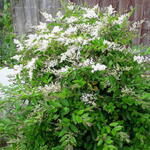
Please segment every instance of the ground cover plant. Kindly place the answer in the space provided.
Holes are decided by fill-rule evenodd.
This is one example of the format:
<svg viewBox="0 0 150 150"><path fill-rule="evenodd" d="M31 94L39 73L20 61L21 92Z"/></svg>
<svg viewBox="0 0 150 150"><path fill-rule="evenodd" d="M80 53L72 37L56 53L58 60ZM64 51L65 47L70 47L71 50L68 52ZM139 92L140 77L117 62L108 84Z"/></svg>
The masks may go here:
<svg viewBox="0 0 150 150"><path fill-rule="evenodd" d="M15 40L20 55L16 56L20 61L20 65L14 66L18 71L14 85L5 91L7 94L0 102L3 113L0 124L0 135L8 141L8 146L4 149L9 150L97 150L146 150L150 149L150 124L149 95L148 90L150 86L148 80L142 75L146 68L145 61L142 56L136 56L130 47L135 30L139 23L135 23L131 25L128 21L130 14L118 15L111 6L102 10L97 6L91 8L79 6L69 3L64 14L58 12L55 18L46 13L42 13L48 23L42 23L38 26L34 27L36 33L30 35L22 42Z"/></svg>

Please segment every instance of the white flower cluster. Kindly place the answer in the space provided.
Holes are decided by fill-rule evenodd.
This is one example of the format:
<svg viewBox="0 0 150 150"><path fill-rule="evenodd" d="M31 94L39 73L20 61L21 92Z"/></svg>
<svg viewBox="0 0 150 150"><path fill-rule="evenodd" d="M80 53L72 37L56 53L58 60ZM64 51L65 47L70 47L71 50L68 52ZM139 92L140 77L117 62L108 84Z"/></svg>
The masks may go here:
<svg viewBox="0 0 150 150"><path fill-rule="evenodd" d="M55 75L60 76L64 73L67 72L70 67L68 66L64 66L66 67L62 67L61 69L53 69L51 70Z"/></svg>
<svg viewBox="0 0 150 150"><path fill-rule="evenodd" d="M55 67L58 63L58 60L49 60L51 61L48 60L45 62L46 68L51 68Z"/></svg>
<svg viewBox="0 0 150 150"><path fill-rule="evenodd" d="M88 58L88 59L80 63L79 66L85 67L90 66L91 66L92 70L91 72L93 73L97 71L102 71L106 69L107 67L105 65L98 63L96 65L93 59L94 58Z"/></svg>
<svg viewBox="0 0 150 150"><path fill-rule="evenodd" d="M113 5L111 5L107 7L107 11L108 15L111 15L115 13L116 12L112 6Z"/></svg>
<svg viewBox="0 0 150 150"><path fill-rule="evenodd" d="M15 43L18 51L22 51L24 48L20 41L16 39L14 39L14 45Z"/></svg>
<svg viewBox="0 0 150 150"><path fill-rule="evenodd" d="M32 58L32 60L28 62L28 63L24 68L28 69L29 71L29 78L32 79L33 71L35 67L35 63L38 58L36 57L37 58Z"/></svg>
<svg viewBox="0 0 150 150"><path fill-rule="evenodd" d="M79 19L73 16L69 17L71 18L66 18L65 21L69 24L79 21L77 20Z"/></svg>
<svg viewBox="0 0 150 150"><path fill-rule="evenodd" d="M125 87L122 88L121 91L123 95L121 96L128 95L135 95L134 89L130 88L129 88L125 86Z"/></svg>
<svg viewBox="0 0 150 150"><path fill-rule="evenodd" d="M41 23L37 26L32 27L37 31L33 34L30 34L24 42L24 46L17 40L14 41L16 44L19 51L25 49L30 53L31 50L35 55L33 59L27 63L27 65L23 67L29 69L29 75L31 79L32 77L33 71L35 67L35 63L38 58L36 52L39 52L38 56L43 52L47 52L55 41L61 48L61 45L66 47L66 51L64 51L57 56L51 60L45 60L45 65L42 70L45 71L49 71L53 72L56 76L61 76L63 72L67 72L69 68L73 68L72 69L80 67L90 66L93 72L105 70L107 68L105 65L98 63L95 59L89 58L83 62L81 56L83 47L86 45L90 45L92 41L101 37L101 33L103 33L103 29L107 28L109 24L109 17L115 15L115 11L111 5L106 10L106 15L100 17L99 13L100 9L97 5L93 8L80 7L80 11L82 11L81 15L75 15L74 11L76 11L76 7L73 3L69 3L67 7L70 12L73 11L67 16L63 15L60 11L57 13L55 18L50 14L45 13L47 12L41 12L46 19L47 23ZM106 45L108 50L113 50L111 49L120 50L124 49L119 45L113 42L108 41L104 40L103 44ZM128 15L126 14L119 17L115 20L114 18L114 24L121 24ZM52 22L56 25L50 27L46 24L49 22ZM69 63L65 66L64 64L62 68L58 67L60 63ZM20 59L17 56L13 58Z"/></svg>
<svg viewBox="0 0 150 150"><path fill-rule="evenodd" d="M51 83L50 85L46 85L43 87L38 88L42 91L43 91L43 93L57 92L59 92L61 88L61 86L59 82L54 82L56 83Z"/></svg>
<svg viewBox="0 0 150 150"><path fill-rule="evenodd" d="M144 20L139 20L141 21L134 22L131 26L129 30L132 31L134 31L138 29L144 22Z"/></svg>
<svg viewBox="0 0 150 150"><path fill-rule="evenodd" d="M14 59L15 59L19 61L21 57L21 55L16 55L11 58Z"/></svg>
<svg viewBox="0 0 150 150"><path fill-rule="evenodd" d="M14 68L14 73L16 74L20 74L21 70L22 72L23 65L14 65L13 70Z"/></svg>
<svg viewBox="0 0 150 150"><path fill-rule="evenodd" d="M69 1L67 8L72 11L73 10L75 9L75 4Z"/></svg>
<svg viewBox="0 0 150 150"><path fill-rule="evenodd" d="M80 48L74 45L73 45L69 47L68 46L68 50L66 52L61 54L60 62L63 62L65 60L70 61L74 60L78 60L80 56Z"/></svg>
<svg viewBox="0 0 150 150"><path fill-rule="evenodd" d="M119 25L123 23L125 19L126 20L129 16L129 13L125 14L124 14L119 17L117 21L116 19L114 22L114 24L119 24Z"/></svg>
<svg viewBox="0 0 150 150"><path fill-rule="evenodd" d="M92 94L83 93L81 99L84 103L89 104L95 106L96 106L95 99L96 99L94 95Z"/></svg>
<svg viewBox="0 0 150 150"><path fill-rule="evenodd" d="M46 21L51 22L55 21L55 20L52 16L52 15L45 12L41 12L41 13L44 17L46 20ZM57 15L58 15L58 14L57 13Z"/></svg>
<svg viewBox="0 0 150 150"><path fill-rule="evenodd" d="M134 61L137 61L139 64L145 61L145 60L144 56L134 56Z"/></svg>
<svg viewBox="0 0 150 150"><path fill-rule="evenodd" d="M87 67L88 66L94 65L95 62L94 62L93 58L88 58L88 59L80 63L79 66Z"/></svg>
<svg viewBox="0 0 150 150"><path fill-rule="evenodd" d="M99 64L93 65L92 66L92 71L93 73L97 71L101 71L106 69L107 67L105 65L101 64L97 63Z"/></svg>
<svg viewBox="0 0 150 150"><path fill-rule="evenodd" d="M86 18L98 18L98 17L95 11L91 9L88 9L84 15L82 15Z"/></svg>
<svg viewBox="0 0 150 150"><path fill-rule="evenodd" d="M58 26L55 26L52 31L51 33L54 34L56 34L63 30L63 29Z"/></svg>
<svg viewBox="0 0 150 150"><path fill-rule="evenodd" d="M120 51L124 50L124 47L119 45L119 44L114 43L116 42L112 42L105 40L104 40L103 44L107 45L110 50L113 49Z"/></svg>

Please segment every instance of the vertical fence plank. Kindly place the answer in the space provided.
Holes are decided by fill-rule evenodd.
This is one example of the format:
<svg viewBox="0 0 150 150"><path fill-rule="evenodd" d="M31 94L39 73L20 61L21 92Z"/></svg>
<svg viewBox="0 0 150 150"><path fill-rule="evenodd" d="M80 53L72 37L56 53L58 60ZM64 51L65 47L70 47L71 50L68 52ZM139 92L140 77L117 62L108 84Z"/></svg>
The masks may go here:
<svg viewBox="0 0 150 150"><path fill-rule="evenodd" d="M39 12L40 14L39 9L39 4L38 0L32 0L31 2L30 0L31 8L31 15L30 13L32 20L32 25L37 25L39 22L40 18L39 17Z"/></svg>
<svg viewBox="0 0 150 150"><path fill-rule="evenodd" d="M17 32L19 34L24 34L26 32L25 29L25 16L24 12L22 8L24 7L23 2L23 0L19 0L21 1L17 4L16 5L14 9L16 10L14 10L15 12L15 19L14 17L15 21L15 25L14 23L15 27L14 28L15 32Z"/></svg>
<svg viewBox="0 0 150 150"><path fill-rule="evenodd" d="M146 44L150 45L149 41L150 43L150 1L148 0L143 0L142 11L142 19L145 19L144 23L142 25L142 31L143 39L142 37L141 42L142 44Z"/></svg>
<svg viewBox="0 0 150 150"><path fill-rule="evenodd" d="M32 28L31 30L32 24L32 20L31 13L33 8L32 7L30 2L32 1L28 0L24 0L24 7L25 21L25 30L28 32L32 32Z"/></svg>
<svg viewBox="0 0 150 150"><path fill-rule="evenodd" d="M131 6L131 0L120 0L119 3L119 11L120 13L124 13L128 11L130 6Z"/></svg>
<svg viewBox="0 0 150 150"><path fill-rule="evenodd" d="M43 0L41 3L39 0L39 11L42 12L47 12L47 0ZM41 14L40 12L40 21L42 21L42 22L46 20L44 18Z"/></svg>
<svg viewBox="0 0 150 150"><path fill-rule="evenodd" d="M143 0L139 0L141 1L136 1L135 4L135 10L134 17L134 21L140 21L142 18L142 10ZM133 40L133 42L136 46L136 44L140 44L140 40L142 39L140 39L142 28L141 26L138 30L138 37Z"/></svg>

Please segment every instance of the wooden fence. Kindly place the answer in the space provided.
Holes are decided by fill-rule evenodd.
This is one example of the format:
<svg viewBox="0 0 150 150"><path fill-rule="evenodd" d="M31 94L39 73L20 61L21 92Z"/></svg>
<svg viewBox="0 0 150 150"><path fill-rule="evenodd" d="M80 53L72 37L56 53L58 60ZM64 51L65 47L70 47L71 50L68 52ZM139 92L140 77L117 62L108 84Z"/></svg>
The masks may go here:
<svg viewBox="0 0 150 150"><path fill-rule="evenodd" d="M31 26L39 24L40 21L44 21L44 19L41 14L40 12L41 12L45 11L49 13L54 14L58 11L61 6L60 4L60 0L11 0L12 10L14 27L14 31L19 34L22 34L32 32Z"/></svg>
<svg viewBox="0 0 150 150"><path fill-rule="evenodd" d="M16 33L20 34L32 32L31 27L32 25L36 25L40 22L38 21L43 21L43 19L40 13L40 11L46 11L50 13L55 14L59 9L61 7L60 0L11 0L14 22L14 28ZM99 4L101 8L102 7L106 7L110 5L112 5L115 9L121 13L123 13L130 10L131 8L135 8L135 12L132 18L131 17L131 21L137 21L142 19L146 20L145 21L141 26L139 30L139 37L141 38L137 38L134 40L134 44L145 44L149 46L150 46L150 0L69 0L78 4L85 3L86 3L92 6L93 5Z"/></svg>

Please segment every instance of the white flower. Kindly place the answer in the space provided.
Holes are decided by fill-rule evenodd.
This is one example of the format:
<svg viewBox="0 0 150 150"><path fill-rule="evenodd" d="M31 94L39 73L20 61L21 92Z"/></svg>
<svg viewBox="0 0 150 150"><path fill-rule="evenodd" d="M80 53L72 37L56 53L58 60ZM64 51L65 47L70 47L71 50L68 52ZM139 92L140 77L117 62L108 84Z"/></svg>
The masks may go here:
<svg viewBox="0 0 150 150"><path fill-rule="evenodd" d="M98 25L99 26L94 26L96 27L92 30L91 31L91 35L96 38L97 37L99 37L99 32L100 26Z"/></svg>
<svg viewBox="0 0 150 150"><path fill-rule="evenodd" d="M65 67L60 68L62 69L57 70L55 69L51 70L55 75L59 76L63 75L61 74L67 72L70 67L69 66L65 66Z"/></svg>
<svg viewBox="0 0 150 150"><path fill-rule="evenodd" d="M58 60L53 60L49 61L45 62L45 63L48 68L52 68L56 66L58 64Z"/></svg>
<svg viewBox="0 0 150 150"><path fill-rule="evenodd" d="M23 67L23 65L14 65L13 70L14 68L14 74L18 74L22 71Z"/></svg>
<svg viewBox="0 0 150 150"><path fill-rule="evenodd" d="M142 24L143 22L144 24L144 20L139 20L141 21L134 22L131 26L129 30L132 31L134 31L139 28Z"/></svg>
<svg viewBox="0 0 150 150"><path fill-rule="evenodd" d="M62 62L66 60L67 58L67 57L66 53L62 53L64 54L61 54L61 57L60 62Z"/></svg>
<svg viewBox="0 0 150 150"><path fill-rule="evenodd" d="M29 35L27 40L25 42L28 49L30 49L34 47L36 47L36 50L35 51L39 50L37 51L43 51L47 50L48 47L51 42L51 38L54 37L53 34L42 34L38 35L34 34L30 34L32 35Z"/></svg>
<svg viewBox="0 0 150 150"><path fill-rule="evenodd" d="M44 17L46 20L46 21L51 22L56 20L52 17L52 15L45 12L41 12L41 13Z"/></svg>
<svg viewBox="0 0 150 150"><path fill-rule="evenodd" d="M38 46L39 46L38 50L42 51L47 49L49 45L50 41L46 40L41 40L40 42L39 40Z"/></svg>
<svg viewBox="0 0 150 150"><path fill-rule="evenodd" d="M98 4L96 5L91 9L95 11L98 9L99 9L99 5Z"/></svg>
<svg viewBox="0 0 150 150"><path fill-rule="evenodd" d="M92 73L96 72L97 71L101 71L106 69L107 67L104 65L97 63L99 64L93 65L92 66Z"/></svg>
<svg viewBox="0 0 150 150"><path fill-rule="evenodd" d="M109 15L111 15L117 11L114 11L114 9L111 4L108 8L107 6L107 11Z"/></svg>
<svg viewBox="0 0 150 150"><path fill-rule="evenodd" d="M14 59L15 59L19 61L21 57L21 55L16 55L11 58Z"/></svg>
<svg viewBox="0 0 150 150"><path fill-rule="evenodd" d="M88 59L78 65L81 66L86 67L94 64L93 58L89 58L91 59Z"/></svg>
<svg viewBox="0 0 150 150"><path fill-rule="evenodd" d="M20 41L16 39L14 39L14 45L15 43L18 51L22 51L24 48Z"/></svg>
<svg viewBox="0 0 150 150"><path fill-rule="evenodd" d="M116 43L105 40L104 39L103 44L104 44L108 46L108 48L116 48L118 45Z"/></svg>
<svg viewBox="0 0 150 150"><path fill-rule="evenodd" d="M87 24L85 23L81 23L83 24L78 24L76 25L78 29L79 28L82 32L90 33L94 28L94 26L88 23Z"/></svg>
<svg viewBox="0 0 150 150"><path fill-rule="evenodd" d="M69 10L73 10L74 9L74 5L72 4L68 5L67 7Z"/></svg>
<svg viewBox="0 0 150 150"><path fill-rule="evenodd" d="M129 88L125 86L125 88L124 86L121 90L122 94L122 96L127 95L135 95L134 89L133 88Z"/></svg>
<svg viewBox="0 0 150 150"><path fill-rule="evenodd" d="M44 39L48 40L53 37L55 37L54 34L46 33L38 35L36 35L37 39L37 40ZM38 37L37 38L37 36L38 36Z"/></svg>
<svg viewBox="0 0 150 150"><path fill-rule="evenodd" d="M56 40L61 43L64 44L66 43L67 39L67 38L61 35L60 34L60 38L59 36ZM62 33L63 35L65 34L63 33Z"/></svg>
<svg viewBox="0 0 150 150"><path fill-rule="evenodd" d="M89 104L93 104L91 105L96 106L96 103L94 102L95 100L95 98L93 94L91 94L83 93L81 99L84 103Z"/></svg>
<svg viewBox="0 0 150 150"><path fill-rule="evenodd" d="M35 63L38 58L36 57L37 58L32 58L32 60L28 62L28 63L24 68L30 69L29 70L29 78L31 79L33 74L33 70L35 67Z"/></svg>
<svg viewBox="0 0 150 150"><path fill-rule="evenodd" d="M36 34L29 34L27 37L26 41L25 39L25 44L28 48L32 48L33 46L37 44L37 42L39 39L38 35Z"/></svg>
<svg viewBox="0 0 150 150"><path fill-rule="evenodd" d="M145 58L142 56L134 56L134 61L137 61L139 64L145 61Z"/></svg>
<svg viewBox="0 0 150 150"><path fill-rule="evenodd" d="M84 41L85 40L81 37L78 37L76 40L76 42L80 43L81 45Z"/></svg>
<svg viewBox="0 0 150 150"><path fill-rule="evenodd" d="M32 58L32 60L28 62L28 63L25 67L25 68L30 69L30 68L34 68L34 65L37 59L38 58Z"/></svg>
<svg viewBox="0 0 150 150"><path fill-rule="evenodd" d="M77 27L69 26L69 27L64 33L64 34L69 35L74 33L77 32Z"/></svg>
<svg viewBox="0 0 150 150"><path fill-rule="evenodd" d="M67 72L70 67L66 66L64 67L57 71L60 73Z"/></svg>
<svg viewBox="0 0 150 150"><path fill-rule="evenodd" d="M125 20L125 18L126 20L129 15L128 13L126 14L124 14L119 17L118 20L116 20L115 19L114 24L122 24Z"/></svg>
<svg viewBox="0 0 150 150"><path fill-rule="evenodd" d="M78 21L78 18L77 18L73 16L69 17L71 18L67 18L65 19L68 24L73 23Z"/></svg>
<svg viewBox="0 0 150 150"><path fill-rule="evenodd" d="M56 16L58 19L62 19L63 17L63 15L61 11L58 11L56 15Z"/></svg>
<svg viewBox="0 0 150 150"><path fill-rule="evenodd" d="M49 85L45 85L45 87L40 87L40 90L44 93L46 94L47 92L47 96L50 92L56 92L60 91L61 87L60 83L58 82L54 82L56 83L52 83Z"/></svg>
<svg viewBox="0 0 150 150"><path fill-rule="evenodd" d="M45 32L45 31L49 31L47 27L47 23L39 22L41 23L37 26L33 26L34 29Z"/></svg>
<svg viewBox="0 0 150 150"><path fill-rule="evenodd" d="M90 9L85 12L87 13L83 15L83 17L88 18L97 18L98 17L94 10L93 10Z"/></svg>
<svg viewBox="0 0 150 150"><path fill-rule="evenodd" d="M61 29L63 28L58 27L60 26L55 26L52 31L52 33L57 33L63 30Z"/></svg>
<svg viewBox="0 0 150 150"><path fill-rule="evenodd" d="M107 45L107 50L112 50L113 49L114 50L123 51L125 48L125 46L122 46L114 42L110 42L110 41L105 40L104 39L103 44ZM108 49L108 48L109 48L110 49Z"/></svg>
<svg viewBox="0 0 150 150"><path fill-rule="evenodd" d="M68 61L74 59L78 59L78 52L80 49L80 48L74 45L70 46L69 46L67 51L66 52L61 54L61 57L60 62L62 62L67 59Z"/></svg>

